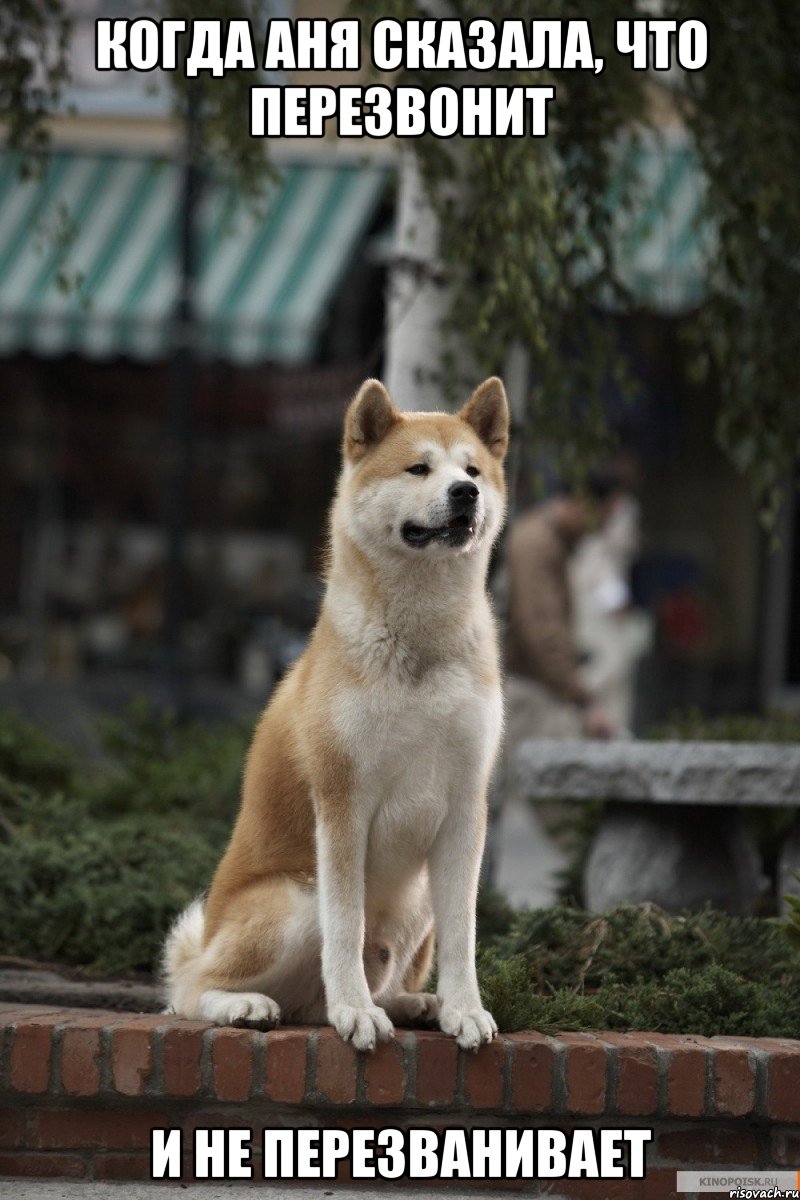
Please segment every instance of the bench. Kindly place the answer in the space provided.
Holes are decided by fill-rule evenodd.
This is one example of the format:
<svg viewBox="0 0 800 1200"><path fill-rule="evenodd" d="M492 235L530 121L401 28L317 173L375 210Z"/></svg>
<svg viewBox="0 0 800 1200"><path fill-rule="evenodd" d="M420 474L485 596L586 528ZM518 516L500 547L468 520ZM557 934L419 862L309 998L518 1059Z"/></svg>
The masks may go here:
<svg viewBox="0 0 800 1200"><path fill-rule="evenodd" d="M584 901L591 911L602 911L620 902L653 902L673 913L710 904L742 916L753 913L768 885L757 847L743 820L744 807L800 807L800 746L763 743L526 740L520 745L515 765L522 792L534 801L607 802L587 860L584 875ZM800 886L792 874L800 868L800 824L796 823L781 851L778 875L779 894L800 893Z"/></svg>

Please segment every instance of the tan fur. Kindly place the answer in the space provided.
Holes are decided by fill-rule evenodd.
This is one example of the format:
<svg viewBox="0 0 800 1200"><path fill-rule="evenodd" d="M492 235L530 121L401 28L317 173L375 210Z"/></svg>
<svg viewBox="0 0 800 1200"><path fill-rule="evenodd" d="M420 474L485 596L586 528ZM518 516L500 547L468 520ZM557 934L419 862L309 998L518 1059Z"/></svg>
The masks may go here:
<svg viewBox="0 0 800 1200"><path fill-rule="evenodd" d="M435 932L431 929L417 949L403 981L406 993L415 993L423 991L432 969L435 946Z"/></svg>
<svg viewBox="0 0 800 1200"><path fill-rule="evenodd" d="M322 1020L326 1005L319 974L320 934L316 895L329 876L355 914L359 885L363 892L362 964L371 996L386 991L386 1008L393 1017L435 1015L436 999L420 994L431 967L434 943L424 850L417 864L412 850L406 873L391 881L392 857L373 873L369 864L404 821L421 822L389 806L366 818L361 791L372 749L404 735L396 717L383 718L399 694L426 696L437 679L459 679L495 698L500 691L496 639L485 599L484 580L489 550L502 516L505 494L502 464L507 442L507 409L501 383L485 383L459 415L398 413L376 380L365 384L347 414L343 446L344 468L332 511L326 601L306 652L281 683L256 728L246 763L241 808L229 845L215 875L204 909L190 913L168 942L164 959L173 1007L189 1016L209 1015L216 1020L276 1020L278 1004L286 1015ZM359 529L360 512L375 525L371 496L387 486L413 498L416 485L406 472L428 444L445 460L465 453L480 472L480 485L493 505L491 533L476 535L478 550L414 552L398 547L399 574ZM486 778L494 747L490 743L477 775L472 833L462 841L471 860L479 860L483 840ZM374 1044L375 1031L356 1005L352 1037L357 1046ZM355 699L362 693L376 714L355 737L349 725L362 719ZM353 848L361 844L366 854L366 883L353 879ZM387 789L407 758L397 743L398 767L382 767ZM368 1009L380 1037L386 1033L377 1009ZM318 879L320 846L326 857L326 880ZM429 817L432 838L445 810ZM232 992L243 996L232 1005L223 998ZM458 462L447 469L463 476Z"/></svg>

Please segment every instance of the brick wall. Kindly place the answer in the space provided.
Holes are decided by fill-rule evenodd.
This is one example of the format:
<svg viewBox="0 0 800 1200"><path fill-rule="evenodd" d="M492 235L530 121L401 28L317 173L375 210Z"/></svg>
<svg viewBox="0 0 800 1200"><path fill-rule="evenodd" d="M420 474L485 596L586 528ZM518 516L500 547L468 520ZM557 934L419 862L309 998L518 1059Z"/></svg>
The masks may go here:
<svg viewBox="0 0 800 1200"><path fill-rule="evenodd" d="M675 1195L675 1169L800 1167L800 1043L782 1040L601 1033L547 1037L531 1033L510 1034L473 1054L460 1053L452 1040L437 1033L406 1031L371 1055L358 1055L326 1028L281 1028L265 1034L160 1016L0 1005L0 1174L105 1179L148 1179L150 1131L155 1127L272 1127L506 1125L518 1127L653 1127L656 1139L647 1152L647 1179L608 1182L559 1180L547 1185L550 1193L589 1200L652 1200ZM505 1185L539 1195L533 1181Z"/></svg>

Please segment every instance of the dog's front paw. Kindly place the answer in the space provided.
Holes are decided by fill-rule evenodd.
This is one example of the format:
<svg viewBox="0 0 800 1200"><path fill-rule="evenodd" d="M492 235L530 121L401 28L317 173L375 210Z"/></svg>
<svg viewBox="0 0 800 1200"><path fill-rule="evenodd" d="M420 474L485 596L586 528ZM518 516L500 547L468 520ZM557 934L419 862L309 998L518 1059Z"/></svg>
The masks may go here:
<svg viewBox="0 0 800 1200"><path fill-rule="evenodd" d="M439 1012L439 1024L442 1031L455 1037L459 1046L468 1050L476 1050L482 1042L490 1042L497 1033L497 1025L489 1012L480 1007L463 1007L443 1002Z"/></svg>
<svg viewBox="0 0 800 1200"><path fill-rule="evenodd" d="M330 1023L345 1041L350 1041L356 1049L363 1051L374 1050L377 1041L387 1041L395 1035L392 1023L385 1011L381 1007L373 1006L356 1007L344 1004L334 1004L328 1008L328 1018Z"/></svg>
<svg viewBox="0 0 800 1200"><path fill-rule="evenodd" d="M411 1022L433 1022L437 1019L439 1012L439 1002L437 997L430 993L401 993L386 1001L386 1011L395 1023L400 1024Z"/></svg>

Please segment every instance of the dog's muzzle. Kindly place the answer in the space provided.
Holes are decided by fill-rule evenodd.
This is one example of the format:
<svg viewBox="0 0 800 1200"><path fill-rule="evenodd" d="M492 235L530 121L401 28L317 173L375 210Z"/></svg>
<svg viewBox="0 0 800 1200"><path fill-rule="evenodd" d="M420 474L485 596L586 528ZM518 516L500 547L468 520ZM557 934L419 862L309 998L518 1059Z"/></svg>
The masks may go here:
<svg viewBox="0 0 800 1200"><path fill-rule="evenodd" d="M413 547L422 548L435 541L458 548L466 544L475 534L477 527L477 506L480 493L478 487L470 481L458 481L448 487L448 505L450 516L444 524L437 526L423 526L407 521L402 527L401 532L404 542Z"/></svg>

